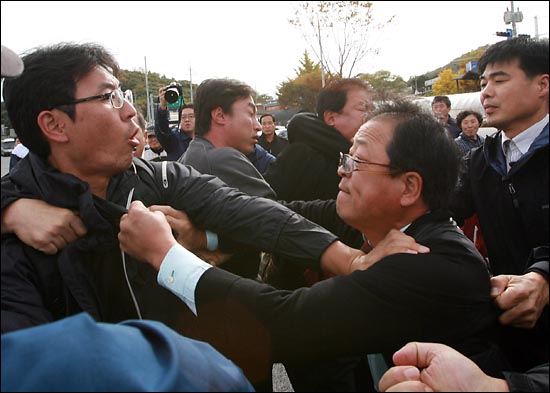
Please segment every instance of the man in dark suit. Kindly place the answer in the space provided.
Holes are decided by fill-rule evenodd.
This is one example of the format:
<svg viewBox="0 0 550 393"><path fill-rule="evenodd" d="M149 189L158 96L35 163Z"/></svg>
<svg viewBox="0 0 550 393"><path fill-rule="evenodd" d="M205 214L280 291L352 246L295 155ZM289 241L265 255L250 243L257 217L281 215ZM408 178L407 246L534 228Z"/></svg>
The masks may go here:
<svg viewBox="0 0 550 393"><path fill-rule="evenodd" d="M209 342L240 366L252 381L259 366L279 361L289 365L314 364L342 356L370 353L390 354L412 339L437 341L453 346L476 361L484 371L494 374L502 366L494 362L493 348L485 338L497 322L497 314L489 294L490 284L487 266L481 256L452 220L446 208L458 175L459 159L454 142L446 136L444 129L432 116L411 103L401 102L382 106L367 123L359 129L349 155L342 155L338 172L341 178L337 200L338 214L349 224L360 230L373 248L371 254L377 262L365 270L321 281L311 287L290 291L277 290L265 284L241 278L206 264L177 244L164 217L148 211L137 201L121 219L120 242L125 251L147 261L159 271L158 282L182 299L197 315L202 339ZM431 249L429 253L403 253L375 258L400 230Z"/></svg>

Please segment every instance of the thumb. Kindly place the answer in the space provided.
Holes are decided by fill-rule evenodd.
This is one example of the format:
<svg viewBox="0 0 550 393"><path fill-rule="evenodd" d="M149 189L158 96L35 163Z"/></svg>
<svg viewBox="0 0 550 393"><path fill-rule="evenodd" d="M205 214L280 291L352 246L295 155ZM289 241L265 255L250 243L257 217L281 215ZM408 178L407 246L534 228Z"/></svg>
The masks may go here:
<svg viewBox="0 0 550 393"><path fill-rule="evenodd" d="M410 342L396 352L395 352L393 356L394 365L408 365L423 368L429 366L431 360L437 352L442 350L445 346L435 343L428 343Z"/></svg>
<svg viewBox="0 0 550 393"><path fill-rule="evenodd" d="M141 201L137 200L136 200L131 203L129 208L128 211L135 210L147 210L145 206Z"/></svg>
<svg viewBox="0 0 550 393"><path fill-rule="evenodd" d="M491 287L491 296L494 298L498 297L505 289L507 286L510 279L511 278L507 275L498 275L500 276L495 276L490 279Z"/></svg>

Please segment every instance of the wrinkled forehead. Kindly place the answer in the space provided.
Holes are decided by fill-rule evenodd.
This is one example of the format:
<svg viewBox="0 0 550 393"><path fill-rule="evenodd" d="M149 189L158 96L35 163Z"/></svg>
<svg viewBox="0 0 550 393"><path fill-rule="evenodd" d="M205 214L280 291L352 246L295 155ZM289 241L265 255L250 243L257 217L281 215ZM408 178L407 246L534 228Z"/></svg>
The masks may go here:
<svg viewBox="0 0 550 393"><path fill-rule="evenodd" d="M376 148L385 149L385 148L391 139L396 125L396 121L390 117L382 116L378 116L369 120L360 127L353 139L353 145L352 149L358 149L359 147L366 146L376 149Z"/></svg>

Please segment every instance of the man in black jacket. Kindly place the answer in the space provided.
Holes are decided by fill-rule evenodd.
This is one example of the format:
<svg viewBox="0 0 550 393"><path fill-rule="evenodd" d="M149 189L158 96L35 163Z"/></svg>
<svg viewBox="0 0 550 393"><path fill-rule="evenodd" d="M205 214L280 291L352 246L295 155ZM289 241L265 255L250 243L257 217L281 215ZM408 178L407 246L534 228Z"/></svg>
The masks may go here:
<svg viewBox="0 0 550 393"><path fill-rule="evenodd" d="M302 200L306 201L318 199L335 199L338 192L339 179L337 172L339 153L348 151L353 137L359 128L366 120L366 115L373 107L372 100L366 83L356 78L334 80L322 90L317 100L317 114L309 113L301 113L294 116L288 124L288 133L289 145L277 158L263 176L277 194L278 199L287 201Z"/></svg>
<svg viewBox="0 0 550 393"><path fill-rule="evenodd" d="M66 247L54 255L48 255L26 245L15 234L3 234L1 251L2 333L53 321L85 310L98 321L115 322L138 317L161 321L180 332L194 336L194 317L178 298L156 284L156 272L152 268L121 253L117 237L119 219L134 198L148 205L161 204L184 210L199 228L211 230L221 235L220 242L239 242L271 252L277 250L288 257L319 260L322 266L335 274L346 273L357 263L369 263L369 257L342 244L334 235L278 204L263 198L253 198L227 186L215 177L201 174L189 167L176 163L154 163L133 157L138 127L133 120L137 111L124 99L117 76L119 69L115 60L102 46L91 44L61 44L38 49L24 57L25 69L19 77L4 81L4 97L10 118L19 136L30 152L9 175L2 179L2 217L18 198L33 198L77 212L85 227L85 236L71 242L62 233L60 243Z"/></svg>
<svg viewBox="0 0 550 393"><path fill-rule="evenodd" d="M483 147L474 149L465 158L465 165L451 207L457 219L466 219L476 212L487 247L491 270L494 275L492 279L493 295L503 312L499 319L502 325L499 331L502 346L506 351L516 371L523 372L536 365L548 362L549 246L549 71L549 40L520 37L499 42L488 48L478 61L481 78L481 101L485 110L488 124L501 130L493 136L487 137Z"/></svg>
<svg viewBox="0 0 550 393"><path fill-rule="evenodd" d="M328 279L292 292L277 290L267 285L244 279L204 264L176 243L163 217L149 212L136 201L122 218L119 237L123 249L159 269L158 282L178 296L197 314L203 339L211 343L242 367L246 375L251 375L250 364L262 364L279 361L292 365L314 365L339 356L384 353L389 355L412 339L438 341L451 345L477 361L485 371L497 374L504 365L497 362L487 338L496 323L497 313L490 296L489 274L483 258L452 220L446 208L457 179L459 159L454 142L447 137L442 126L428 114L409 102L383 105L379 113L359 129L349 155L343 155L339 169L341 180L337 203L338 213L346 222L360 230L374 249L368 255L375 254L396 231L403 231L431 249L429 254L399 253L383 258L366 270ZM197 268L201 274L190 276Z"/></svg>

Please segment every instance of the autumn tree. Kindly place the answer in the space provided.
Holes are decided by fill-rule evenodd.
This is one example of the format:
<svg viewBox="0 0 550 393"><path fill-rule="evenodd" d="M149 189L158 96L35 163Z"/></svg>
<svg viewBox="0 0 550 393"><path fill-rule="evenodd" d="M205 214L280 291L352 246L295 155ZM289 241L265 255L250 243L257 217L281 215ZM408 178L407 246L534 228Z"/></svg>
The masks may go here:
<svg viewBox="0 0 550 393"><path fill-rule="evenodd" d="M401 76L397 76L386 70L381 70L371 74L366 74L368 73L357 75L362 80L368 82L375 92L375 100L387 100L402 95L404 91L408 86Z"/></svg>
<svg viewBox="0 0 550 393"><path fill-rule="evenodd" d="M432 91L434 95L444 95L455 94L458 92L456 80L452 79L458 75L454 74L451 69L445 69L438 75L439 79L433 84Z"/></svg>
<svg viewBox="0 0 550 393"><path fill-rule="evenodd" d="M372 32L383 28L393 20L394 16L381 23L375 23L373 13L373 3L369 1L319 1L315 2L299 2L296 9L294 17L288 22L300 29L306 41L322 66L325 73L339 78L352 77L355 66L369 53L376 56L380 50L371 46Z"/></svg>
<svg viewBox="0 0 550 393"><path fill-rule="evenodd" d="M277 96L279 104L283 107L299 108L304 110L311 111L315 110L317 96L322 88L321 68L319 64L312 61L307 51L305 51L304 56L300 61L300 65L296 71L296 77L283 82L278 88ZM332 77L328 75L329 80Z"/></svg>

